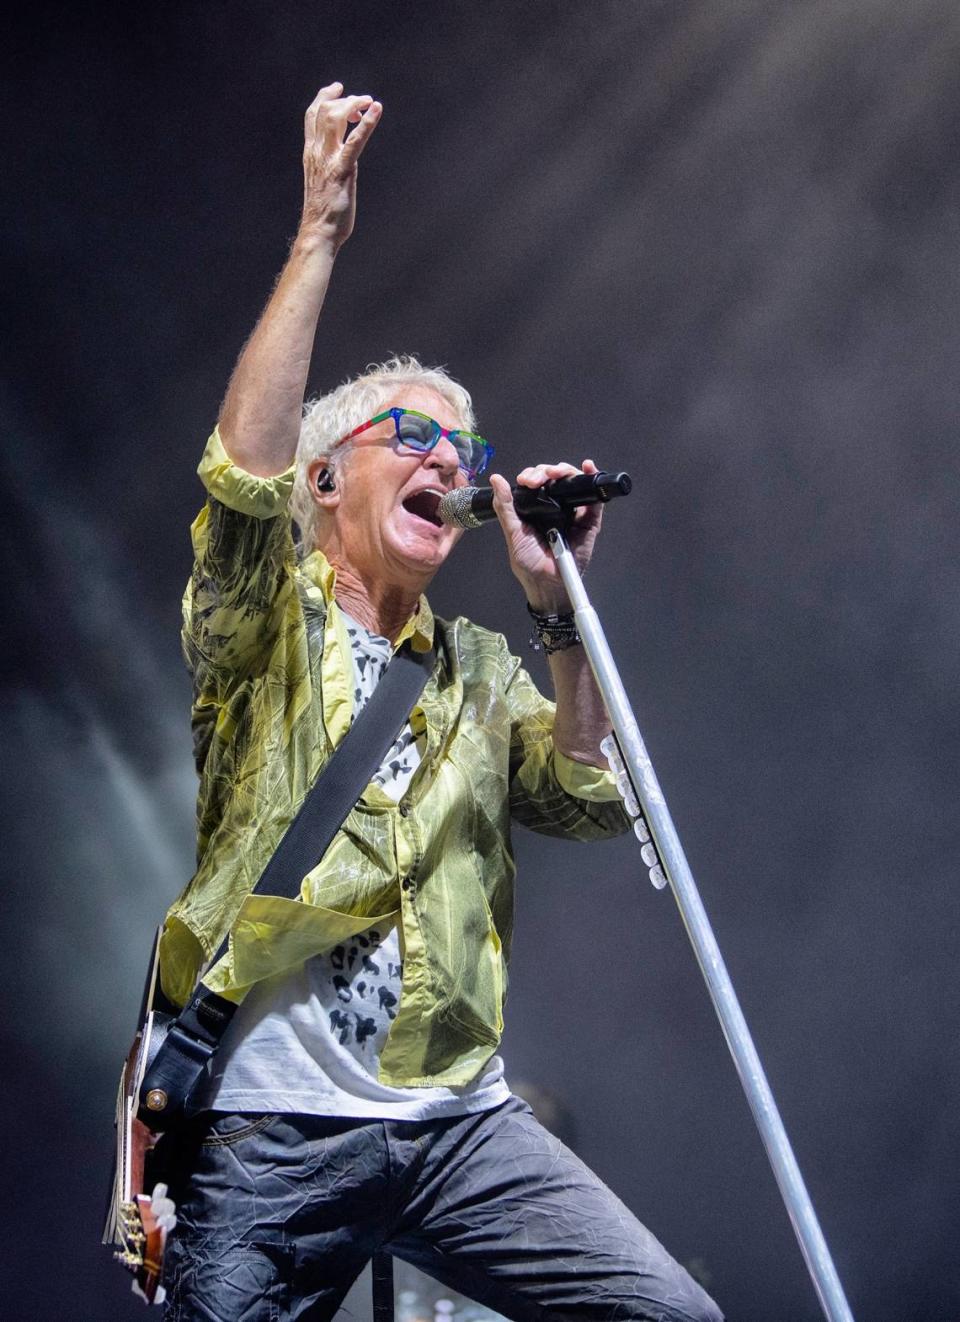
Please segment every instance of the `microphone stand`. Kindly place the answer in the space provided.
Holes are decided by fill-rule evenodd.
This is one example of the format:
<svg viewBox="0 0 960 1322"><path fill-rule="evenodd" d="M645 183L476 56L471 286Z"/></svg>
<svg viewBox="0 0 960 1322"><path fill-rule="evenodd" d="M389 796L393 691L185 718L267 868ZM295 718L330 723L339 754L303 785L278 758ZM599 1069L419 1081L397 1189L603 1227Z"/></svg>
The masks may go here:
<svg viewBox="0 0 960 1322"><path fill-rule="evenodd" d="M595 608L591 605L573 555L559 526L543 529L574 610L577 627L615 733L602 746L615 773L628 810L635 819L634 830L641 843L641 855L658 890L669 882L760 1134L827 1322L853 1322L853 1317L760 1060L671 817Z"/></svg>

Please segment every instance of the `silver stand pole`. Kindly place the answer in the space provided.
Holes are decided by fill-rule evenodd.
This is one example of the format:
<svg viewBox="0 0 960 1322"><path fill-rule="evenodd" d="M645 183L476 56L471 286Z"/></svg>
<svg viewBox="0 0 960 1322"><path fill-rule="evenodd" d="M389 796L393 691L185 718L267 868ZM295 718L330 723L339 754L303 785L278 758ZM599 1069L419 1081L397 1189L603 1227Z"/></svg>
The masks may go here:
<svg viewBox="0 0 960 1322"><path fill-rule="evenodd" d="M576 623L614 730L615 741L605 739L603 747L617 776L653 884L660 889L669 882L770 1161L824 1315L828 1322L850 1322L854 1320L764 1071L691 872L597 614L589 600L570 548L561 532L553 527L546 534L574 610Z"/></svg>

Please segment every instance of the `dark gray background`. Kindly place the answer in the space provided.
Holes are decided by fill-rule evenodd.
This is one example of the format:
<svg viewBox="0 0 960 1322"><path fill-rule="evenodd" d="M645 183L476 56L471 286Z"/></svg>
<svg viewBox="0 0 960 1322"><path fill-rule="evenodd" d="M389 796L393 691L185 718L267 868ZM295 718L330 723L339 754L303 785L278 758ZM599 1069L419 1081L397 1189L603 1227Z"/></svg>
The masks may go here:
<svg viewBox="0 0 960 1322"><path fill-rule="evenodd" d="M234 360L279 268L298 216L301 113L318 86L334 77L384 100L384 120L363 162L357 232L340 258L318 341L313 384L322 389L395 349L445 363L470 387L504 472L556 455L631 470L635 494L612 509L590 582L856 1314L873 1322L958 1322L957 1187L957 630L958 131L960 119L960 15L953 0L703 0L420 4L155 4L110 8L32 5L8 45L4 129L3 537L5 554L4 745L6 1176L4 1318L111 1320L139 1315L98 1241L117 1066L131 1034L151 929L191 870L193 788L177 601L189 567L188 524L202 496L192 473ZM805 1322L818 1316L811 1288L672 899L647 885L630 839L589 849L519 835L519 925L506 1051L510 1072L558 1091L574 1114L579 1150L684 1261L697 1259L721 1305L738 1322ZM495 529L467 536L432 592L441 613L467 612L526 648L527 622Z"/></svg>

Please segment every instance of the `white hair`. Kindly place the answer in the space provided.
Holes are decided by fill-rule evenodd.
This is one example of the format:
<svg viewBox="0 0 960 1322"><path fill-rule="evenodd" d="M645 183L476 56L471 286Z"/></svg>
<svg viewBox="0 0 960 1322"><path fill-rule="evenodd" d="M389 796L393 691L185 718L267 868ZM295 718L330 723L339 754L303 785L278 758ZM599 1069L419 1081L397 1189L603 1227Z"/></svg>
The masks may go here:
<svg viewBox="0 0 960 1322"><path fill-rule="evenodd" d="M317 533L317 508L309 491L308 468L318 459L328 457L328 467L333 474L340 466L349 445L335 448L337 441L378 413L390 398L396 400L403 386L417 386L434 391L450 405L461 428L472 431L476 428L471 395L441 367L426 368L413 356L395 355L382 363L369 365L363 374L346 381L330 392L305 402L296 457L296 470L290 508L301 532L301 550L305 555L315 547Z"/></svg>

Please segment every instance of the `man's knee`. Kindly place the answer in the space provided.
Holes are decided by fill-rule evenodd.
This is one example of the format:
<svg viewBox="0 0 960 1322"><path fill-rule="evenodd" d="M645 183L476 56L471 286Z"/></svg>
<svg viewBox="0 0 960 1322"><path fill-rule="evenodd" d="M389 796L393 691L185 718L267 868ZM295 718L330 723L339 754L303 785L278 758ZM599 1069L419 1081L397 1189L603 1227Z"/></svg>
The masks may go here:
<svg viewBox="0 0 960 1322"><path fill-rule="evenodd" d="M712 1299L693 1279L688 1276L685 1296L678 1304L674 1312L671 1300L661 1318L657 1316L657 1322L724 1322L724 1316Z"/></svg>
<svg viewBox="0 0 960 1322"><path fill-rule="evenodd" d="M724 1322L724 1315L710 1297L705 1295L702 1308L691 1314L691 1322Z"/></svg>
<svg viewBox="0 0 960 1322"><path fill-rule="evenodd" d="M655 1271L651 1272L649 1263L633 1278L612 1290L608 1302L613 1305L609 1315L625 1322L724 1322L723 1314L713 1300L681 1265L664 1254Z"/></svg>

